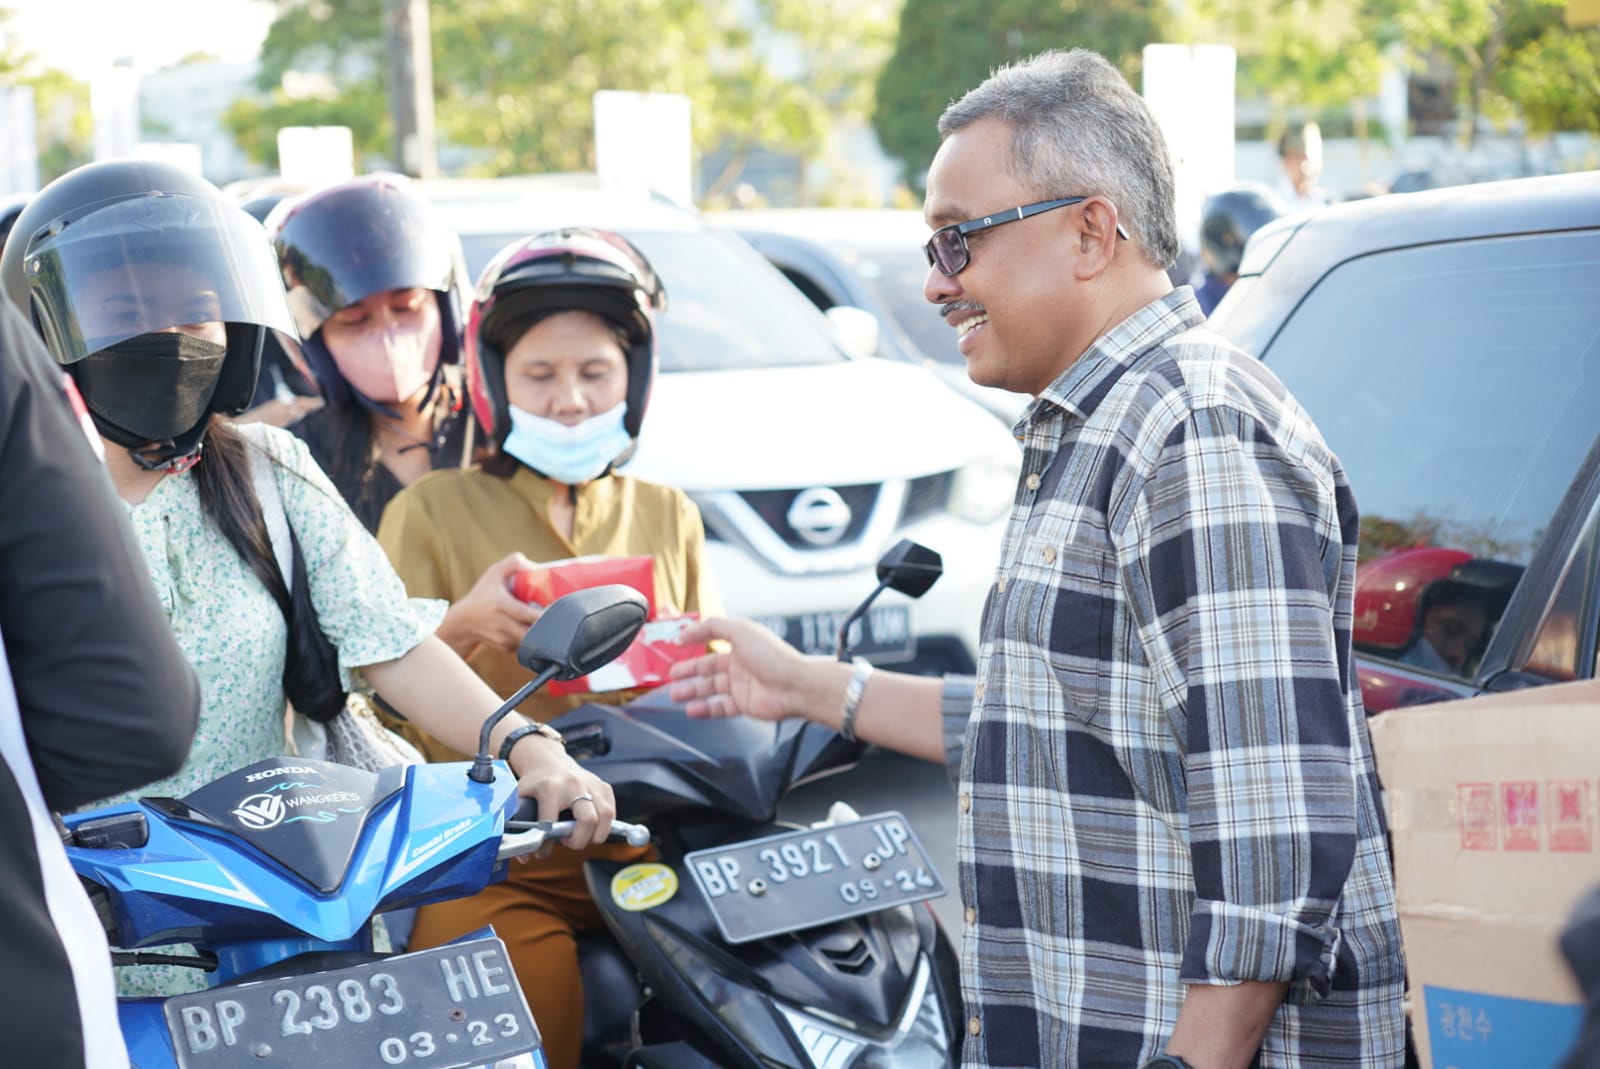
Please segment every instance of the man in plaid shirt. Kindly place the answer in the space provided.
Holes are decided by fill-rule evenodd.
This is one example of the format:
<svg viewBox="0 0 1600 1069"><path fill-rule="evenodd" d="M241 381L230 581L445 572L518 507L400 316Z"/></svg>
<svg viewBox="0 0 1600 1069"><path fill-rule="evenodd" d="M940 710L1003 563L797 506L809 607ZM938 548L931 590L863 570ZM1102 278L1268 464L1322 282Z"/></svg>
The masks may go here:
<svg viewBox="0 0 1600 1069"><path fill-rule="evenodd" d="M1097 54L1049 53L999 72L946 111L928 185L928 296L957 331L973 380L1036 396L1017 428L1024 461L996 581L986 604L977 681L921 680L802 657L750 624L713 620L685 639L729 638L734 649L679 668L676 691L700 715L804 716L960 769L959 879L967 923L962 942L966 1066L1385 1067L1403 1064L1403 965L1374 767L1351 657L1350 626L1359 519L1344 472L1304 410L1260 363L1209 331L1188 288L1172 289L1164 271L1177 255L1172 170L1160 132L1140 98Z"/></svg>

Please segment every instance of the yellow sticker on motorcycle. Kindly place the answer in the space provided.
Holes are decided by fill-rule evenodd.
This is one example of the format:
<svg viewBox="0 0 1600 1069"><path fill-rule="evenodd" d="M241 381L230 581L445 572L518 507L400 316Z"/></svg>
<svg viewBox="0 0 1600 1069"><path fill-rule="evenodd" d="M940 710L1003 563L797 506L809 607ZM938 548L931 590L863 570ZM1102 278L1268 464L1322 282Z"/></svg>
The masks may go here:
<svg viewBox="0 0 1600 1069"><path fill-rule="evenodd" d="M679 881L675 871L665 864L650 862L631 865L617 872L611 881L611 894L614 902L623 909L634 912L652 909L672 899L678 891Z"/></svg>

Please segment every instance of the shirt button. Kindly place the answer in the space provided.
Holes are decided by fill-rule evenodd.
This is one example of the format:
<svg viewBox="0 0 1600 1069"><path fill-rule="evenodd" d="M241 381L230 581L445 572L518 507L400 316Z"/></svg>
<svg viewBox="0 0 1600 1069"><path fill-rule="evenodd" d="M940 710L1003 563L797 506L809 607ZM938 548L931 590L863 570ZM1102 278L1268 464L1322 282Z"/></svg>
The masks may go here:
<svg viewBox="0 0 1600 1069"><path fill-rule="evenodd" d="M967 907L964 914L966 923L969 925L975 924L976 920L976 912L975 908Z"/></svg>
<svg viewBox="0 0 1600 1069"><path fill-rule="evenodd" d="M1005 577L1002 577L997 580L996 587L998 593L1004 593L1007 581Z"/></svg>
<svg viewBox="0 0 1600 1069"><path fill-rule="evenodd" d="M975 686L974 695L976 701L981 702L983 699L985 691L985 686L983 683L979 683Z"/></svg>
<svg viewBox="0 0 1600 1069"><path fill-rule="evenodd" d="M1052 564L1056 561L1057 553L1055 547L1051 546L1047 546L1043 548L1042 555L1046 564Z"/></svg>
<svg viewBox="0 0 1600 1069"><path fill-rule="evenodd" d="M961 811L964 813L970 812L971 804L971 798L970 794L965 792L960 795L959 804Z"/></svg>
<svg viewBox="0 0 1600 1069"><path fill-rule="evenodd" d="M1036 473L1030 473L1026 476L1025 485L1029 490L1037 490L1041 483L1041 477Z"/></svg>
<svg viewBox="0 0 1600 1069"><path fill-rule="evenodd" d="M981 1032L981 1024L980 1020L977 1016L973 1016L968 1023L968 1027L969 1033L973 1036L978 1036Z"/></svg>

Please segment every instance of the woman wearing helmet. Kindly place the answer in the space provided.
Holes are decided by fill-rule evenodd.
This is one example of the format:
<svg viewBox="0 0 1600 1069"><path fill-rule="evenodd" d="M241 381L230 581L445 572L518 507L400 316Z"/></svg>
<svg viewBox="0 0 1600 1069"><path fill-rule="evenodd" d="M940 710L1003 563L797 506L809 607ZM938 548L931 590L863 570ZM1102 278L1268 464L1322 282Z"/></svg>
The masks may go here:
<svg viewBox="0 0 1600 1069"><path fill-rule="evenodd" d="M285 698L302 712L326 721L343 706L343 692L361 683L381 688L403 713L461 747L473 748L482 720L499 705L496 696L434 635L434 613L411 603L385 557L296 438L274 427L243 434L225 418L248 404L265 331L293 329L270 246L261 228L204 180L164 163L120 161L81 167L50 184L30 202L0 264L7 295L32 316L54 358L71 373L105 444L109 476L125 504L151 580L183 652L203 684L200 723L184 767L144 792L180 798L223 773L285 751ZM523 794L537 797L541 816L552 819L577 792L594 796L570 845L582 847L605 836L613 811L609 789L547 740L528 737L510 751ZM251 469L275 479L296 552L292 592L277 565ZM124 991L169 994L204 986L192 971L153 965L123 972ZM326 638L337 655L336 671L306 651L311 637ZM509 718L496 732L500 740L519 726Z"/></svg>
<svg viewBox="0 0 1600 1069"><path fill-rule="evenodd" d="M704 532L698 510L683 492L616 473L635 448L655 373L655 317L666 301L658 278L639 252L614 233L570 228L531 237L503 249L480 278L466 333L467 380L472 404L494 454L477 469L431 473L397 496L383 518L378 537L413 595L452 601L439 632L496 691L509 695L525 675L514 657L519 637L540 610L516 600L506 589L513 573L534 563L591 554L653 556L656 604L704 614L714 611L714 597L703 560ZM602 923L587 891L580 855L566 856L523 867L476 897L421 908L411 946L435 946L491 922L505 939L540 1027L551 1069L573 1069L579 1061L583 1010L574 934ZM541 720L585 700L537 695L525 709ZM636 848L598 847L609 858L638 858ZM430 739L415 740L436 760L452 756Z"/></svg>
<svg viewBox="0 0 1600 1069"><path fill-rule="evenodd" d="M1201 232L1201 259L1204 270L1203 280L1194 292L1203 312L1209 315L1237 279L1246 242L1257 229L1284 214L1282 202L1268 187L1248 184L1210 196L1204 207Z"/></svg>
<svg viewBox="0 0 1600 1069"><path fill-rule="evenodd" d="M1523 570L1518 564L1475 557L1461 550L1435 546L1416 546L1399 548L1358 567L1354 600L1353 643L1359 650L1442 675L1471 676Z"/></svg>
<svg viewBox="0 0 1600 1069"><path fill-rule="evenodd" d="M291 425L369 530L375 531L385 506L400 489L434 468L459 467L471 452L458 375L466 276L458 241L430 204L401 175L373 174L283 201L266 218L299 332L304 369L318 384L327 404Z"/></svg>

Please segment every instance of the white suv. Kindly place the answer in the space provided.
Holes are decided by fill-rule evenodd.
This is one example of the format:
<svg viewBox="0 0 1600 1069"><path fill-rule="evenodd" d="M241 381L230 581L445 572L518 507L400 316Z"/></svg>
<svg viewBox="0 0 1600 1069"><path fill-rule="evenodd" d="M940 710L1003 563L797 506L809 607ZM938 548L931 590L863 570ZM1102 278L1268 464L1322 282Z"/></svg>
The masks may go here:
<svg viewBox="0 0 1600 1069"><path fill-rule="evenodd" d="M875 605L858 637L857 653L916 671L970 671L976 654L979 621L1019 469L1018 445L997 420L919 367L845 355L822 315L753 249L731 234L706 226L697 213L645 194L603 189L592 177L553 177L421 183L459 234L474 277L503 245L541 229L583 224L621 232L645 251L665 283L670 304L661 319L660 368L630 474L684 488L700 506L708 533L708 555L727 613L762 620L807 652L832 652L837 627L849 609L873 588L875 559L899 538L913 538L943 555L944 577L919 602L888 595Z"/></svg>

